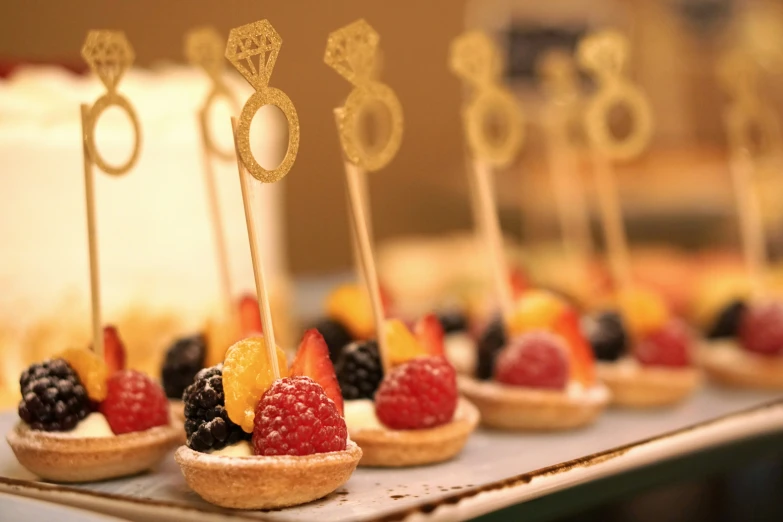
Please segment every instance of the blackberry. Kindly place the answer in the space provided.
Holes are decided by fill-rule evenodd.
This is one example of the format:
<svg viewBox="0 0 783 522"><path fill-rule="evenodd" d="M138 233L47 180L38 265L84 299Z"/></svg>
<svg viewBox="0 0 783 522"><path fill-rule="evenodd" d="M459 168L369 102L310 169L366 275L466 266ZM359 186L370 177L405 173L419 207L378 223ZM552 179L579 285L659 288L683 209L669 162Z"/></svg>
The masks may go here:
<svg viewBox="0 0 783 522"><path fill-rule="evenodd" d="M742 317L747 309L746 303L741 300L735 300L721 310L707 334L707 339L716 339L737 337Z"/></svg>
<svg viewBox="0 0 783 522"><path fill-rule="evenodd" d="M438 314L439 323L440 322L445 334L461 332L466 331L468 327L466 315L459 311L453 310L451 311L443 312Z"/></svg>
<svg viewBox="0 0 783 522"><path fill-rule="evenodd" d="M500 318L495 318L487 327L480 337L477 348L478 352L478 356L476 372L476 377L481 380L487 380L491 379L494 371L495 360L498 354L507 343L507 337L504 325Z"/></svg>
<svg viewBox="0 0 783 522"><path fill-rule="evenodd" d="M92 409L85 390L77 374L69 364L62 359L54 359L32 365L23 372L20 378L20 387L22 399L18 406L18 416L34 430L53 431L68 431L73 429L79 421L85 418Z"/></svg>
<svg viewBox="0 0 783 522"><path fill-rule="evenodd" d="M339 358L341 352L346 345L353 341L353 337L345 326L339 322L329 318L324 318L314 325L314 328L318 330L324 338L328 347L330 359L334 365Z"/></svg>
<svg viewBox="0 0 783 522"><path fill-rule="evenodd" d="M335 370L344 400L365 399L372 399L383 378L383 371L377 341L362 341L349 344L343 351L338 360Z"/></svg>
<svg viewBox="0 0 783 522"><path fill-rule="evenodd" d="M222 364L212 367L203 369L196 374L194 382L186 388L183 395L185 419L185 429L188 447L196 451L203 452L220 449L240 441L250 439L250 434L245 433L241 427L231 421L225 408L225 399L222 380Z"/></svg>
<svg viewBox="0 0 783 522"><path fill-rule="evenodd" d="M162 383L167 397L173 399L181 399L185 390L193 381L195 376L204 366L206 350L206 340L202 334L176 340L167 350L161 374Z"/></svg>
<svg viewBox="0 0 783 522"><path fill-rule="evenodd" d="M608 311L600 313L596 317L590 318L584 322L584 330L595 355L596 359L606 361L616 361L626 352L628 339L622 318L617 312Z"/></svg>

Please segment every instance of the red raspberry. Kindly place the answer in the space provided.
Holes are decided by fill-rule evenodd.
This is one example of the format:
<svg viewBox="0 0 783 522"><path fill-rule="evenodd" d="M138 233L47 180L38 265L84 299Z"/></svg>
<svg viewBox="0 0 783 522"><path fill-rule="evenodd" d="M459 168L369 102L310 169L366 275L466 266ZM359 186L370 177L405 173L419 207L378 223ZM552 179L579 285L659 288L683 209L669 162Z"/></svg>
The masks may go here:
<svg viewBox="0 0 783 522"><path fill-rule="evenodd" d="M333 401L329 399L321 386L308 377L298 376L276 380L264 394L256 406L252 442L256 455L266 456L285 455L308 455L346 450L347 430L345 421L338 411Z"/></svg>
<svg viewBox="0 0 783 522"><path fill-rule="evenodd" d="M163 388L157 383L144 374L133 370L123 370L113 374L107 381L107 398L100 403L100 411L106 418L114 434L120 435L126 433L142 431L158 426L168 425L169 421L169 405Z"/></svg>
<svg viewBox="0 0 783 522"><path fill-rule="evenodd" d="M783 355L783 302L769 301L750 305L740 321L739 336L742 346L749 351L762 355L772 356Z"/></svg>
<svg viewBox="0 0 783 522"><path fill-rule="evenodd" d="M499 354L494 367L494 377L496 381L507 385L536 388L557 389L564 389L569 379L570 365L567 348L563 338L555 334L544 331L532 331L514 338Z"/></svg>
<svg viewBox="0 0 783 522"><path fill-rule="evenodd" d="M397 430L431 428L451 422L457 405L458 395L455 370L443 356L415 358L394 368L382 382L374 397L376 415L385 426Z"/></svg>
<svg viewBox="0 0 783 522"><path fill-rule="evenodd" d="M685 323L676 318L667 322L660 328L642 337L633 348L633 354L642 365L676 367L684 367L692 364L692 360L690 348L692 341L690 331Z"/></svg>

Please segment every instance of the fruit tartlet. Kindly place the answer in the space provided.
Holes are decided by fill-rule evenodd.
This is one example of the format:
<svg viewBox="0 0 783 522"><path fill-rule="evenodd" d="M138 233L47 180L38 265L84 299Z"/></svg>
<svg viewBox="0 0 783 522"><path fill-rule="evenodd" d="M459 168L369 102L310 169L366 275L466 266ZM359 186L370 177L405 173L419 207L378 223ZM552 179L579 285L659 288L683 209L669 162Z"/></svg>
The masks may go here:
<svg viewBox="0 0 783 522"><path fill-rule="evenodd" d="M688 398L702 383L701 373L696 364L696 343L693 333L685 322L673 316L663 300L656 293L645 290L635 289L620 294L618 302L620 313L613 311L602 311L585 318L583 326L598 361L597 376L611 389L613 405L625 407L638 408L671 406Z"/></svg>
<svg viewBox="0 0 783 522"><path fill-rule="evenodd" d="M610 394L604 385L596 380L593 355L581 331L577 312L563 300L549 292L534 290L525 293L516 300L514 310L508 318L492 321L479 340L477 369L474 377L463 376L459 378L460 391L480 410L482 425L494 428L513 430L564 430L589 425L599 416L609 402Z"/></svg>
<svg viewBox="0 0 783 522"><path fill-rule="evenodd" d="M426 465L448 460L459 454L478 423L478 412L474 406L458 396L456 372L444 356L443 330L437 316L430 314L421 319L414 327L415 336L400 319L387 320L384 326L390 370L388 376L384 374L377 341L354 341L341 352L336 367L338 381L345 401L346 420L350 436L363 450L360 466L399 467Z"/></svg>
<svg viewBox="0 0 783 522"><path fill-rule="evenodd" d="M115 329L108 326L105 330L105 361L88 349L68 349L55 358L31 365L20 377L21 401L18 407L20 421L7 435L7 440L18 460L25 468L44 479L59 482L86 482L131 475L154 467L179 440L179 429L170 422L168 401L162 387L147 376L137 371L124 369L124 353Z"/></svg>
<svg viewBox="0 0 783 522"><path fill-rule="evenodd" d="M706 332L706 340L700 353L701 364L711 380L726 385L749 388L778 390L783 389L783 302L772 299L751 300L738 298L727 302L715 315Z"/></svg>
<svg viewBox="0 0 783 522"><path fill-rule="evenodd" d="M201 370L184 392L186 445L176 451L175 456L188 485L206 501L223 507L242 509L272 509L302 504L326 496L347 482L363 453L349 437L343 413L343 401L325 341L318 331L312 329L305 333L291 367L287 366L284 351L276 347L280 378L275 380L263 337L251 337L238 342L229 348L222 364Z"/></svg>

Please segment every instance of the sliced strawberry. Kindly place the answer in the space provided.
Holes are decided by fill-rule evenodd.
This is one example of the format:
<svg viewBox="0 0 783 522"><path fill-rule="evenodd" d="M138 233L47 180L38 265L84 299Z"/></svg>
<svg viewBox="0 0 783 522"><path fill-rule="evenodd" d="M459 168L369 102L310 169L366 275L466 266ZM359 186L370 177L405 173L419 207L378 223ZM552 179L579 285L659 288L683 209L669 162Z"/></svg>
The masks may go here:
<svg viewBox="0 0 783 522"><path fill-rule="evenodd" d="M581 383L586 387L592 386L595 381L595 364L593 352L589 344L581 330L579 318L577 311L570 307L557 319L554 329L553 327L554 332L560 335L565 339L570 351L571 359L571 377Z"/></svg>
<svg viewBox="0 0 783 522"><path fill-rule="evenodd" d="M520 297L524 292L528 290L530 286L526 275L520 268L512 268L510 271L509 280L513 296L516 298Z"/></svg>
<svg viewBox="0 0 783 522"><path fill-rule="evenodd" d="M238 305L238 314L240 326L240 335L242 339L260 334L263 331L258 301L254 296L247 294L240 298Z"/></svg>
<svg viewBox="0 0 783 522"><path fill-rule="evenodd" d="M116 372L125 369L126 361L126 351L123 343L119 336L117 329L113 325L104 326L104 359L108 369L108 375L110 376Z"/></svg>
<svg viewBox="0 0 783 522"><path fill-rule="evenodd" d="M335 371L329 356L328 347L322 335L315 329L309 329L305 333L299 347L295 358L291 366L289 374L291 377L300 376L306 376L312 379L322 387L327 395L335 404L342 416L344 411L342 394L336 376Z"/></svg>
<svg viewBox="0 0 783 522"><path fill-rule="evenodd" d="M420 319L415 326L414 330L415 336L419 343L427 352L431 356L440 356L445 354L444 339L444 331L440 322L435 314L427 314Z"/></svg>
<svg viewBox="0 0 783 522"><path fill-rule="evenodd" d="M394 301L388 288L381 282L379 282L380 295L381 299L382 305L387 316L394 315Z"/></svg>

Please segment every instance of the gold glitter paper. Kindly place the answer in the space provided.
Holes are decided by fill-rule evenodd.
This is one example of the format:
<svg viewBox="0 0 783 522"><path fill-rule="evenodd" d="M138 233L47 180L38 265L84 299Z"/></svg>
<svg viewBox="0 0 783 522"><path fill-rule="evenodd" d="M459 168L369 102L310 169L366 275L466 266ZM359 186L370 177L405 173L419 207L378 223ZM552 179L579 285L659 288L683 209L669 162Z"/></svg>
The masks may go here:
<svg viewBox="0 0 783 522"><path fill-rule="evenodd" d="M338 131L345 156L352 163L367 171L376 171L387 165L395 156L401 145L404 124L401 104L393 90L386 85L377 80L380 70L379 61L379 35L365 20L360 19L330 34L328 38L324 59L325 63L334 69L354 86L338 118ZM377 122L382 121L385 116L389 117L389 131L385 142L369 147L360 128L360 122L363 117L368 117Z"/></svg>
<svg viewBox="0 0 783 522"><path fill-rule="evenodd" d="M282 43L282 39L266 19L230 30L225 56L240 73L255 88L256 93L249 98L242 109L236 131L237 148L241 160L247 171L255 178L265 183L273 183L283 178L292 167L297 155L300 137L300 130L298 116L293 104L286 94L279 90L268 86L274 65ZM266 104L278 107L287 119L289 136L287 152L281 163L274 170L267 170L258 163L252 153L250 146L250 125L258 109Z"/></svg>
<svg viewBox="0 0 783 522"><path fill-rule="evenodd" d="M128 100L117 92L117 87L122 76L134 61L134 52L122 31L90 31L81 51L82 56L91 68L99 77L107 89L107 93L98 99L89 110L86 115L83 138L90 158L102 171L114 175L121 175L131 169L137 160L139 155L141 138L140 128L136 112ZM112 106L117 106L126 112L133 126L135 141L130 157L124 164L119 166L108 164L98 152L95 141L95 126L102 112Z"/></svg>
<svg viewBox="0 0 783 522"><path fill-rule="evenodd" d="M235 153L233 147L228 150L221 150L212 138L209 114L212 107L219 98L225 98L230 104L236 114L240 109L239 103L234 93L226 86L222 75L224 64L224 47L223 40L217 31L211 27L203 27L193 29L187 33L185 40L185 53L189 61L193 65L201 67L207 74L212 82L211 89L199 113L200 122L204 135L204 144L209 152L225 160L233 159Z"/></svg>
<svg viewBox="0 0 783 522"><path fill-rule="evenodd" d="M450 52L450 67L453 72L473 87L473 96L463 111L463 116L468 142L474 156L482 159L494 166L502 167L512 163L524 139L523 123L524 119L519 106L512 93L500 83L502 68L502 63L499 51L487 35L479 31L469 31L458 37L452 42ZM503 131L499 137L490 132L490 123L493 119L499 123Z"/></svg>
<svg viewBox="0 0 783 522"><path fill-rule="evenodd" d="M744 150L751 154L757 150L762 154L780 150L780 130L775 111L766 106L759 97L759 66L745 51L733 50L722 57L718 66L718 75L725 89L731 97L731 103L726 112L725 122L731 147L737 152ZM758 142L758 147L754 146L754 135Z"/></svg>
<svg viewBox="0 0 783 522"><path fill-rule="evenodd" d="M614 30L606 30L589 35L580 42L577 51L577 58L581 66L595 77L599 86L597 93L589 100L585 112L585 128L588 138L596 149L609 158L616 160L629 160L639 155L648 145L652 135L653 125L652 113L648 99L641 90L624 77L624 68L628 60L629 54L628 42L624 35ZM625 107L629 112L634 122L626 136L619 138L614 135L609 124L609 113L616 107Z"/></svg>

